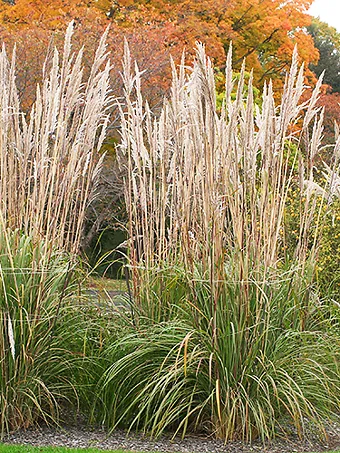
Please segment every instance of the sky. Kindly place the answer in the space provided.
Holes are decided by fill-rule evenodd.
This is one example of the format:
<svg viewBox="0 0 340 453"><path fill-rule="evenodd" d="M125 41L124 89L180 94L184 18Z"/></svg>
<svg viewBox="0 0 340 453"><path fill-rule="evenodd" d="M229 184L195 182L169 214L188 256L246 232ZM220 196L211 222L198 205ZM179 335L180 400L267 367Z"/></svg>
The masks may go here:
<svg viewBox="0 0 340 453"><path fill-rule="evenodd" d="M317 17L319 16L321 20L336 28L339 33L340 31L340 0L315 0L310 9L309 13Z"/></svg>

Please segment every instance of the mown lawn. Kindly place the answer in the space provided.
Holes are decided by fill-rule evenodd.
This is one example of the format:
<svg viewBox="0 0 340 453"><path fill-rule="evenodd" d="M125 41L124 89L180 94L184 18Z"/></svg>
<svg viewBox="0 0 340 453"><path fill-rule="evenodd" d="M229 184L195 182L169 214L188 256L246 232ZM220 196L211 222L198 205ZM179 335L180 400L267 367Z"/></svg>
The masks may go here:
<svg viewBox="0 0 340 453"><path fill-rule="evenodd" d="M90 289L94 289L100 291L120 291L124 292L127 291L127 287L126 282L124 279L113 279L104 277L94 276L90 276L88 279L87 284L86 286Z"/></svg>

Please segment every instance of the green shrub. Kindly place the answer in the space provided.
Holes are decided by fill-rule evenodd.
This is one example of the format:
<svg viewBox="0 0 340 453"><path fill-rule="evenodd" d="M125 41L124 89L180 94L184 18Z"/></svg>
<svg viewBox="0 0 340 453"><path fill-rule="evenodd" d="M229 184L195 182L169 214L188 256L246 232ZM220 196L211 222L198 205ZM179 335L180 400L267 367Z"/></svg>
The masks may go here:
<svg viewBox="0 0 340 453"><path fill-rule="evenodd" d="M329 299L332 298L339 301L340 291L340 273L339 269L340 263L340 203L337 198L327 205L320 194L316 199L316 208L313 214L310 218L310 238L308 246L312 250L315 239L318 245L314 263L315 276L315 280L318 285L321 297ZM305 198L301 198L297 189L290 191L285 212L285 236L282 245L282 256L286 256L293 258L296 247L299 241L301 216L301 206L304 202Z"/></svg>

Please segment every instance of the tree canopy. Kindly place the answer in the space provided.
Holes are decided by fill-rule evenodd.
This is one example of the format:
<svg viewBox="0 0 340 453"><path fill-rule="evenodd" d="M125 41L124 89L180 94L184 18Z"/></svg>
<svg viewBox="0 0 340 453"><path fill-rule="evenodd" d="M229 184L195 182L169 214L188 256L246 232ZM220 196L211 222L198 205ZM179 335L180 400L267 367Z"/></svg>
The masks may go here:
<svg viewBox="0 0 340 453"><path fill-rule="evenodd" d="M123 36L127 37L135 57L153 68L154 74L152 85L158 84L161 89L166 89L169 69L164 69L170 53L178 61L184 48L189 56L196 40L206 44L208 53L213 59L216 67L223 68L227 49L232 40L234 49L234 67L237 69L245 58L248 66L254 68L255 83L261 85L267 79L272 78L279 84L289 66L294 46L298 43L301 59L308 65L317 63L318 53L311 34L306 31L311 24L311 18L307 12L313 0L203 0L199 2L190 0L89 0L85 2L78 0L21 0L9 1L1 0L0 5L0 25L3 40L11 43L18 41L18 51L27 56L21 64L25 69L25 75L34 73L33 63L39 50L35 50L39 41L46 47L52 34L56 43L60 33L71 19L75 20L79 41L85 44L86 48L94 49L98 37L109 23L111 26L111 36L109 44L113 60L118 61L121 56ZM36 82L37 78L30 75L30 79ZM307 69L306 76L311 76Z"/></svg>
<svg viewBox="0 0 340 453"><path fill-rule="evenodd" d="M317 64L311 64L311 68L315 73L319 77L323 71L325 71L324 82L332 87L333 92L340 92L340 35L336 30L336 29L323 22L318 19L313 19L311 24L308 28L308 31L313 38L315 45L319 52L319 59Z"/></svg>

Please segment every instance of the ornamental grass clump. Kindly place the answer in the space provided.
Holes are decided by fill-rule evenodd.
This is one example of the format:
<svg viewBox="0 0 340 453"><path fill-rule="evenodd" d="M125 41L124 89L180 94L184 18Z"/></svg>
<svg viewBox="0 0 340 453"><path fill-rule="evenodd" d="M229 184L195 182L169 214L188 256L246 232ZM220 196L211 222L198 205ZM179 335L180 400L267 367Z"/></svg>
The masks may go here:
<svg viewBox="0 0 340 453"><path fill-rule="evenodd" d="M58 422L60 402L73 402L77 408L79 393L76 380L87 383L86 349L87 327L83 309L79 307L78 287L73 283L78 260L76 256L81 240L86 209L95 193L96 178L101 165L98 153L105 135L111 100L109 86L110 64L108 60L104 35L99 44L88 79L83 78L82 50L77 55L72 52L71 42L73 23L67 29L62 57L56 49L51 58L44 62L42 85L37 87L36 98L31 111L24 113L21 109L15 82L15 55L9 60L3 47L0 56L0 317L0 435L21 428L26 428L36 421Z"/></svg>
<svg viewBox="0 0 340 453"><path fill-rule="evenodd" d="M0 366L1 370L0 383L0 418L1 436L10 431L29 426L41 417L47 421L57 420L60 400L72 396L70 390L71 386L70 375L72 354L64 348L69 338L60 338L59 325L60 320L65 318L64 305L72 292L72 285L68 281L70 269L70 259L61 252L49 250L46 242L35 243L33 237L25 236L21 232L2 229L0 236L0 330ZM72 334L64 329L64 336Z"/></svg>
<svg viewBox="0 0 340 453"><path fill-rule="evenodd" d="M227 57L225 95L221 109L217 112L213 66L200 44L192 68L187 68L183 61L178 70L173 66L173 81L170 99L165 99L159 117L154 116L142 98L140 73L136 65L133 72L127 49L124 65L125 101L121 106L122 136L120 158L127 170L126 201L129 217L129 264L133 289L134 309L130 326L118 345L114 343L107 351L108 368L97 390L108 409L103 419L110 427L119 425L145 430L156 436L168 429L185 434L189 430L209 432L224 440L261 438L265 440L293 429L302 437L306 434L306 426L314 425L324 434L324 422L339 415L339 339L327 329L323 310L313 284L313 264L317 251L317 234L309 228L319 206L315 201L313 167L321 143L323 114L316 107L321 79L307 102L300 101L304 90L304 75L295 51L290 71L287 75L280 103L276 105L271 83L265 84L260 107L253 102L252 75L245 90L244 66L235 86L231 63L231 50ZM288 253L285 226L285 213L288 195L292 187L298 190L300 205L297 240L293 251Z"/></svg>

